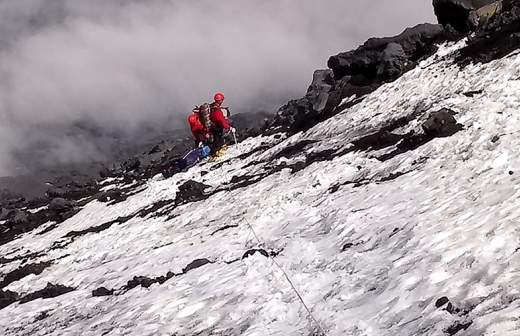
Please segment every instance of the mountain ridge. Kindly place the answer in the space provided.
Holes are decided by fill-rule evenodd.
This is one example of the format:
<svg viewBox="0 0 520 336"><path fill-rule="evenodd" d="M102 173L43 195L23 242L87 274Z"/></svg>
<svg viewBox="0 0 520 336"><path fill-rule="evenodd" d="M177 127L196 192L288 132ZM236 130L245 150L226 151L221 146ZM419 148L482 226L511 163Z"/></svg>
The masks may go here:
<svg viewBox="0 0 520 336"><path fill-rule="evenodd" d="M0 330L4 335L44 334L217 335L322 335L403 335L516 335L520 331L516 319L520 309L518 267L517 199L520 194L518 142L520 97L517 90L520 59L514 44L504 45L504 50L513 49L504 56L488 46L510 33L510 20L497 19L471 37L441 43L432 54L416 60L416 66L385 82L375 79L376 87L353 102L342 96L339 111L320 117L312 103L323 102L335 83L314 83L298 109L281 109L275 123L262 134L246 138L215 162L206 162L185 171L140 170L135 164L114 172L89 190L66 190L50 203L28 204L21 200L0 224L11 237L0 243L2 282L0 293ZM476 42L487 62L459 62L461 55ZM286 272L312 313L312 319L281 272L272 263L274 257ZM24 230L10 233L17 225L15 219L29 226ZM299 117L308 114L316 116L310 123L301 123ZM502 34L484 34L504 26ZM395 54L401 65L406 60L401 52Z"/></svg>

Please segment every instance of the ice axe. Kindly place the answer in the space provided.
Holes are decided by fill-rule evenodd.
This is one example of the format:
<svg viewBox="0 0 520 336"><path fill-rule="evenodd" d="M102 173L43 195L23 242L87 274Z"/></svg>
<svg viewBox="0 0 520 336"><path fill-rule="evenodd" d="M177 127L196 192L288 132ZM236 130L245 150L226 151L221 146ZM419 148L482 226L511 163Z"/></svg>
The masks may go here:
<svg viewBox="0 0 520 336"><path fill-rule="evenodd" d="M237 145L236 132L237 131L233 128L232 127L232 132L230 133L232 133L235 145Z"/></svg>

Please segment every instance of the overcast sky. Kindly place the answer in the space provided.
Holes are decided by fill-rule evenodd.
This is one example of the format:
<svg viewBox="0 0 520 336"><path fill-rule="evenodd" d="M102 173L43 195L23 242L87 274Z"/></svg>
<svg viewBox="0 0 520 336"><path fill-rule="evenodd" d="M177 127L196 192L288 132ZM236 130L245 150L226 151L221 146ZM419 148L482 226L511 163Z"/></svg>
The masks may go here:
<svg viewBox="0 0 520 336"><path fill-rule="evenodd" d="M43 141L52 147L48 157L57 162L97 155L98 150L66 131L69 124L85 120L100 128L132 130L144 121L172 127L185 122L186 116L194 105L211 98L215 91L223 91L233 111L264 109L274 111L289 99L303 96L315 69L325 67L329 56L355 47L371 36L394 36L406 27L425 22L434 22L431 0L219 0L0 0L0 176L8 174L18 164L11 159L12 152Z"/></svg>

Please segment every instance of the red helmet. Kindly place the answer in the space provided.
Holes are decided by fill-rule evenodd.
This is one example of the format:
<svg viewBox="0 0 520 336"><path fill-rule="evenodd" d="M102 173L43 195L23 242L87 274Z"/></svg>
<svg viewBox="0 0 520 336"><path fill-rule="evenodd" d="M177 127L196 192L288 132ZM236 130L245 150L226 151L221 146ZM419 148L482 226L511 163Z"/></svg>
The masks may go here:
<svg viewBox="0 0 520 336"><path fill-rule="evenodd" d="M223 93L219 92L215 94L214 99L216 101L223 101L225 98Z"/></svg>

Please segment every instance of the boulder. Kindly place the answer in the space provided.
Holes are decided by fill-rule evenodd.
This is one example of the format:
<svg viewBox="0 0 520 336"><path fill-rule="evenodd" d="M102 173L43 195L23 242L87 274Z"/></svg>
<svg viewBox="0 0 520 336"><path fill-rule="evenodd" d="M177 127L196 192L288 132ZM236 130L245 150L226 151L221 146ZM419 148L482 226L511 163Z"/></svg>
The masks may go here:
<svg viewBox="0 0 520 336"><path fill-rule="evenodd" d="M107 202L114 201L118 202L124 199L125 198L123 194L122 190L115 188L117 189L112 189L105 192L102 192L96 195L96 198L98 201L106 203Z"/></svg>
<svg viewBox="0 0 520 336"><path fill-rule="evenodd" d="M122 169L126 172L128 172L139 169L141 165L141 162L137 156L126 161L121 165Z"/></svg>
<svg viewBox="0 0 520 336"><path fill-rule="evenodd" d="M416 61L435 52L436 48L435 44L445 39L445 33L442 26L433 24L421 24L412 28L408 28L400 34L394 37L380 38L372 38L368 40L356 50L338 54L329 58L328 65L332 70L336 80L340 79L346 76L357 77L362 77L370 81L379 80L394 80L401 75L405 71L413 66L412 62Z"/></svg>
<svg viewBox="0 0 520 336"><path fill-rule="evenodd" d="M18 298L19 298L17 293L7 290L6 291L0 290L0 309L4 308L18 300Z"/></svg>
<svg viewBox="0 0 520 336"><path fill-rule="evenodd" d="M92 291L92 296L95 297L109 296L114 294L114 290L113 289L109 290L103 286Z"/></svg>
<svg viewBox="0 0 520 336"><path fill-rule="evenodd" d="M479 10L479 15L486 16L486 19L482 20L477 31L473 35L469 36L467 45L461 49L456 60L460 65L464 66L470 63L475 63L479 62L486 63L503 57L520 48L520 0L503 0L481 8Z"/></svg>
<svg viewBox="0 0 520 336"><path fill-rule="evenodd" d="M453 115L456 113L451 110L447 109L441 109L441 110L433 112L429 115L427 120L421 125L426 135L435 137L439 137L448 136L453 134L460 130L461 126L456 120Z"/></svg>
<svg viewBox="0 0 520 336"><path fill-rule="evenodd" d="M73 204L69 201L65 199L61 198L55 198L48 204L48 209L53 211L60 212L64 212L69 210L73 208Z"/></svg>
<svg viewBox="0 0 520 336"><path fill-rule="evenodd" d="M56 285L51 283L47 283L47 286L43 289L29 294L25 296L20 299L20 303L25 303L41 298L45 299L52 298L68 293L75 290L75 288L65 286L58 284Z"/></svg>
<svg viewBox="0 0 520 336"><path fill-rule="evenodd" d="M211 187L202 183L191 180L186 181L186 182L179 186L179 190L177 193L175 201L176 204L186 204L184 203L194 202L206 199L209 196L205 192L205 190Z"/></svg>
<svg viewBox="0 0 520 336"><path fill-rule="evenodd" d="M489 14L493 6L487 8L479 12L478 10L486 6L491 5L494 3L501 3L501 1L487 0L433 0L434 11L439 23L443 25L448 25L452 27L457 31L465 33L475 29L479 25L480 17L486 18Z"/></svg>

